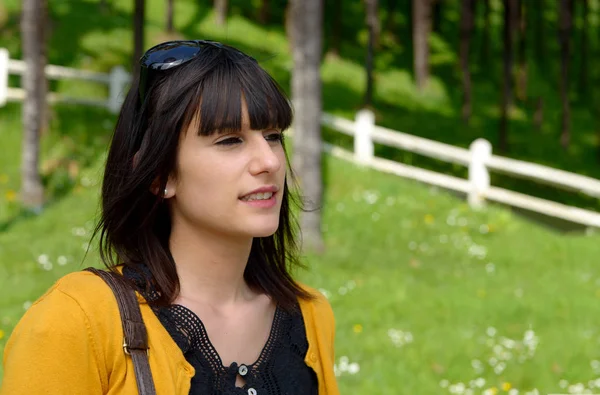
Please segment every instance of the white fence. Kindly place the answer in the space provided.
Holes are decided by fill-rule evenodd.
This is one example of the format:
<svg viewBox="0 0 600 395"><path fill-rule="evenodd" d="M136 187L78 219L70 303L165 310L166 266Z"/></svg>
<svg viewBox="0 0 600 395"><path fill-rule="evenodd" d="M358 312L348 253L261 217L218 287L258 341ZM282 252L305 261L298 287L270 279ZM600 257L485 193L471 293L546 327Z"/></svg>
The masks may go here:
<svg viewBox="0 0 600 395"><path fill-rule="evenodd" d="M357 113L355 122L323 113L322 123L335 130L354 137L354 153L327 144L326 148L332 155L382 171L467 194L469 203L474 208L480 208L486 200L494 201L592 227L600 227L600 213L566 205L493 186L490 183L490 170L554 186L561 189L579 192L596 198L600 197L600 180L532 163L492 155L492 146L487 140L478 139L471 144L470 150L426 139L375 125L373 113L364 109ZM443 161L467 166L469 173L468 180L407 165L374 156L374 142L408 151Z"/></svg>
<svg viewBox="0 0 600 395"><path fill-rule="evenodd" d="M490 170L537 182L551 185L557 188L583 193L596 198L600 197L600 180L536 164L493 155L491 145L487 140L478 139L471 144L470 150L415 136L375 125L375 116L370 110L360 110L353 121L323 113L322 124L354 138L354 151L350 152L339 147L325 144L326 151L337 157L382 171L466 194L470 205L476 209L482 207L486 200L493 201L592 227L600 227L600 213L566 205L493 186L490 183ZM59 66L47 65L46 74L49 79L76 79L97 82L108 86L108 98L104 100L66 97L49 92L49 101L62 102L105 107L115 113L119 111L126 86L130 80L128 73L121 67L116 67L108 74L72 69ZM374 156L374 142L444 161L468 167L469 179L464 179L411 166ZM6 50L0 48L0 107L8 101L22 101L25 95L22 89L8 87L8 74L22 75L25 69L24 62L10 59Z"/></svg>
<svg viewBox="0 0 600 395"><path fill-rule="evenodd" d="M65 79L74 79L93 82L108 85L109 90L107 100L62 96L49 92L48 97L48 101L52 103L58 102L105 107L114 113L118 112L122 103L125 89L131 78L122 66L114 67L109 74L80 70L52 65L47 65L45 71L47 78L56 80ZM26 68L25 61L10 59L8 50L0 48L0 107L4 105L7 101L22 101L25 97L25 91L20 88L12 88L8 86L8 76L11 74L23 76Z"/></svg>

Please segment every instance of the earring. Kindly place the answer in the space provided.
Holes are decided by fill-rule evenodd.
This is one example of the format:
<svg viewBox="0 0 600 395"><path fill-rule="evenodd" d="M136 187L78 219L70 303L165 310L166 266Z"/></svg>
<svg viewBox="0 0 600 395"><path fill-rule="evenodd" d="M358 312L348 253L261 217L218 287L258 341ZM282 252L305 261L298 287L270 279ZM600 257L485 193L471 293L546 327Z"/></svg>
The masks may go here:
<svg viewBox="0 0 600 395"><path fill-rule="evenodd" d="M163 196L166 196L168 194L168 190L166 187L164 190Z"/></svg>

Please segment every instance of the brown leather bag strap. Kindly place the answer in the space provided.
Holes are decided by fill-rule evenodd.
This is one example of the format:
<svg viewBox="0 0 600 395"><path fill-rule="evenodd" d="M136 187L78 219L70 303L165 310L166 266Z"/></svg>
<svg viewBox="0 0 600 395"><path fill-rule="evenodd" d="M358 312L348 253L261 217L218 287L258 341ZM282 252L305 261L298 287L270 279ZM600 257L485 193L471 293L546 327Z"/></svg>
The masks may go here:
<svg viewBox="0 0 600 395"><path fill-rule="evenodd" d="M114 273L93 268L87 268L86 271L89 271L101 277L109 286L112 290L116 298L120 313L124 335L123 349L126 354L131 356L133 362L138 391L140 395L155 395L156 393L148 358L148 339L146 327L143 321L137 298L133 289L119 276Z"/></svg>

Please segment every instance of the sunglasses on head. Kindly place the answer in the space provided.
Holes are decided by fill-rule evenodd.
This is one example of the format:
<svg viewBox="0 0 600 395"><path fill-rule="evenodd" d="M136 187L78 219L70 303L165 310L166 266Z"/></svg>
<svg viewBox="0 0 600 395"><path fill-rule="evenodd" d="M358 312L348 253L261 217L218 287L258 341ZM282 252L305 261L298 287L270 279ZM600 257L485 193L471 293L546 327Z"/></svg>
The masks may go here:
<svg viewBox="0 0 600 395"><path fill-rule="evenodd" d="M159 44L151 48L144 54L140 60L140 79L138 92L142 104L144 102L148 89L149 78L152 72L170 70L188 62L198 56L205 47L224 48L223 44L214 41L204 40L180 40L178 41L171 41Z"/></svg>

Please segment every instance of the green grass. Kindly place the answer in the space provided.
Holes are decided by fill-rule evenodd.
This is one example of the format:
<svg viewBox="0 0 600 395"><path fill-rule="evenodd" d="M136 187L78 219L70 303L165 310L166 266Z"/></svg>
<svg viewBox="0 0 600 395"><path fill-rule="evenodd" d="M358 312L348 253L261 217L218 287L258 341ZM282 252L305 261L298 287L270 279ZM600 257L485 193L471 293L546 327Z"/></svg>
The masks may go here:
<svg viewBox="0 0 600 395"><path fill-rule="evenodd" d="M336 314L338 365L344 356L361 367L356 375L344 371L339 378L342 394L448 394L439 383L457 384L484 377L486 389L507 383L521 391L562 392L559 382L585 383L600 376L599 364L600 322L592 310L600 300L600 270L596 264L597 234L560 233L495 205L481 212L470 212L461 197L391 176L370 171L327 157L324 165L326 190L323 217L327 250L322 256L305 256L311 271L299 273L301 280L327 291ZM104 110L62 105L51 108L49 129L43 138L41 168L49 202L40 215L20 209L15 195L19 189L20 105L0 107L0 135L3 144L0 159L0 354L11 331L29 303L37 299L60 275L99 263L94 249L82 260L97 213L98 182L107 143L115 117ZM409 45L393 35L385 34L377 65L375 108L379 125L466 147L477 136L495 141L498 119L500 65L474 63L474 119L469 127L459 121L460 98L454 41L457 15L449 11L443 26L446 34L432 36L433 79L424 93L417 92L412 83ZM558 145L559 103L555 82L556 64L543 69L530 65L530 96L545 95L547 119L539 132L531 127L532 110L530 102L516 102L511 125L511 156L599 177L596 155L597 145L593 105L573 94L573 147L563 152ZM50 63L102 71L130 62L131 38L131 1L113 0L111 10L101 12L96 1L67 1L51 3L52 31L49 56ZM280 23L260 27L250 19L249 2L232 1L232 15L225 29L213 26L211 9L197 8L197 0L177 1L176 24L180 36L221 39L253 54L288 90L292 64L287 41ZM324 107L327 111L352 118L362 99L364 76L362 67L364 36L362 6L357 2L345 10L344 39L341 58L327 57L322 66ZM494 175L494 184L597 209L597 201ZM5 0L6 26L0 14L0 47L8 47L13 57L20 57L18 34L18 0ZM400 151L377 147L378 154L451 174L464 175L465 170ZM147 46L164 39L162 13L164 1L148 0ZM52 84L53 90L75 95L105 97L106 88L91 84L64 82ZM507 354L495 345L503 337L515 340L511 357L502 373L495 374L489 359ZM531 355L522 340L527 330L533 330L539 343ZM350 141L326 129L325 138L347 147ZM500 23L498 2L493 0L496 24ZM488 328L495 328L497 342L490 338ZM481 361L483 371L473 368L474 360ZM400 34L407 24L399 21ZM556 20L552 9L547 20Z"/></svg>

